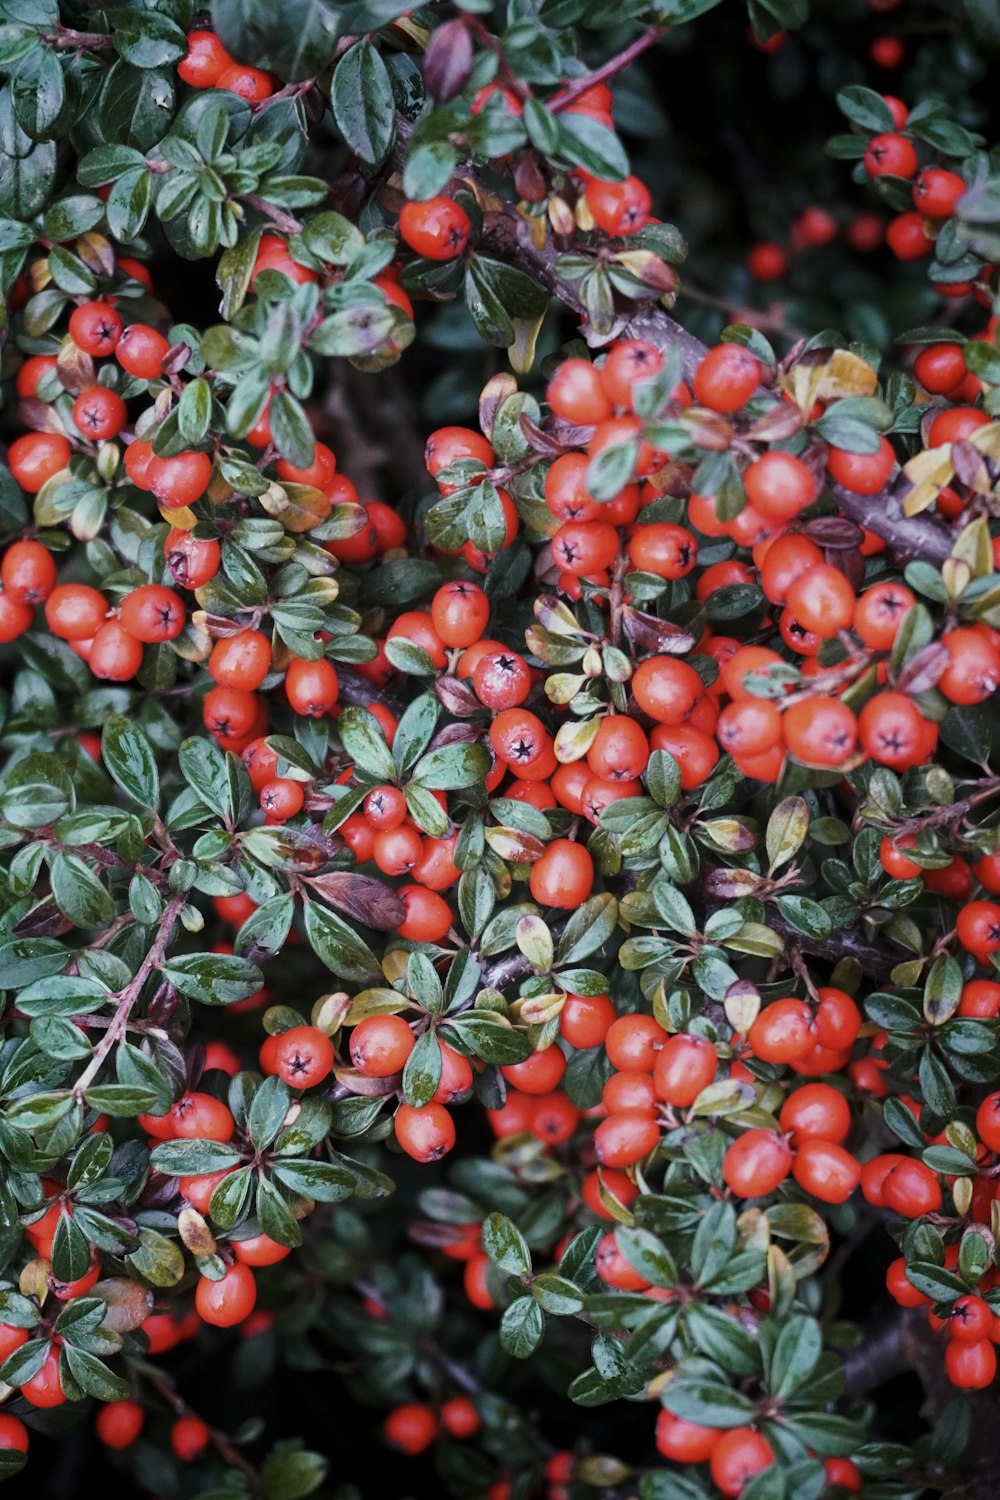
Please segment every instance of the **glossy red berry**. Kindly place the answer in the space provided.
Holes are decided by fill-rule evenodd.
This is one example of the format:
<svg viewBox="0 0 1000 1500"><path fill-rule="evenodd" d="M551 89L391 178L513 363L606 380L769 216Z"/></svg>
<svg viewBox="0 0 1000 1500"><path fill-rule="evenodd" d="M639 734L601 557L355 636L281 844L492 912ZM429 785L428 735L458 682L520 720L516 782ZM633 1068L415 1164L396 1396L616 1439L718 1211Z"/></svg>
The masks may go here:
<svg viewBox="0 0 1000 1500"><path fill-rule="evenodd" d="M256 1281L250 1268L239 1262L228 1268L221 1280L211 1281L203 1276L198 1282L195 1295L195 1305L198 1313L205 1323L224 1328L234 1326L244 1321L253 1310L256 1300Z"/></svg>
<svg viewBox="0 0 1000 1500"><path fill-rule="evenodd" d="M400 212L399 221L400 234L410 248L424 258L436 261L450 260L462 254L468 242L472 227L468 216L459 204L446 197L436 197L422 202L408 202Z"/></svg>
<svg viewBox="0 0 1000 1500"><path fill-rule="evenodd" d="M77 347L86 353L98 358L108 356L114 352L123 328L121 317L115 308L106 302L92 300L75 308L69 319L69 333Z"/></svg>
<svg viewBox="0 0 1000 1500"><path fill-rule="evenodd" d="M793 1153L785 1140L773 1131L758 1127L746 1131L729 1144L723 1162L723 1179L727 1186L740 1198L754 1198L766 1196L775 1190L787 1177L792 1167Z"/></svg>

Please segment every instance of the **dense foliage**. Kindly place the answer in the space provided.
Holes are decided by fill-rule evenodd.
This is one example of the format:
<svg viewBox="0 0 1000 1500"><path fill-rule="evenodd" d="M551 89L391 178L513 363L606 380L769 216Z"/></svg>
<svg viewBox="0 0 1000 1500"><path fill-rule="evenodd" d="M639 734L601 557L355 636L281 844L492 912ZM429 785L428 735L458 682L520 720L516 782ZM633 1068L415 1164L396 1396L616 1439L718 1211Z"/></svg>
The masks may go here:
<svg viewBox="0 0 1000 1500"><path fill-rule="evenodd" d="M999 185L988 104L1000 26L993 2L786 0L517 0L405 9L399 0L118 0L0 0L0 279L3 289L0 629L5 674L0 802L0 1476L62 1494L89 1432L122 1479L162 1496L356 1497L376 1441L420 1461L372 1488L490 1500L812 1500L845 1493L899 1500L996 1478L995 1440L968 1395L992 1385L1000 1332L1000 777L995 738L1000 659ZM901 1401L886 1387L912 1360L922 1378ZM344 1469L348 1436L366 1461Z"/></svg>

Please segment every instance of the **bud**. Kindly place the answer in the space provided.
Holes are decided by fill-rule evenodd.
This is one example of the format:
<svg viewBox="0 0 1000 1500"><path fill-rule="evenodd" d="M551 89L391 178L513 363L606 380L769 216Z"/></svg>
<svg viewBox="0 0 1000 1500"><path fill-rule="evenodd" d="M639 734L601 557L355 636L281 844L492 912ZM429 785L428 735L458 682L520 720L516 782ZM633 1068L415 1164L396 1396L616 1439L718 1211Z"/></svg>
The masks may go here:
<svg viewBox="0 0 1000 1500"><path fill-rule="evenodd" d="M528 203L542 202L546 194L546 183L533 152L528 151L522 154L515 166L514 175L515 188L521 200Z"/></svg>
<svg viewBox="0 0 1000 1500"><path fill-rule="evenodd" d="M562 237L571 237L574 231L575 223L573 211L563 198L553 196L548 199L548 216L554 235Z"/></svg>
<svg viewBox="0 0 1000 1500"><path fill-rule="evenodd" d="M48 258L41 258L32 262L27 271L27 280L32 293L38 293L49 285L51 278Z"/></svg>
<svg viewBox="0 0 1000 1500"><path fill-rule="evenodd" d="M214 1254L217 1248L215 1239L202 1215L189 1205L180 1211L177 1221L178 1231L182 1242L191 1254L197 1258Z"/></svg>
<svg viewBox="0 0 1000 1500"><path fill-rule="evenodd" d="M86 266L100 276L109 278L114 275L116 261L115 252L109 239L104 235L95 231L88 231L79 237L75 246L76 252Z"/></svg>
<svg viewBox="0 0 1000 1500"><path fill-rule="evenodd" d="M104 442L99 449L97 459L97 468L99 476L106 481L113 479L121 459L121 451L118 444L114 442Z"/></svg>
<svg viewBox="0 0 1000 1500"><path fill-rule="evenodd" d="M583 688L587 679L581 675L568 673L555 673L546 678L544 686L545 692L550 701L559 705L567 705Z"/></svg>
<svg viewBox="0 0 1000 1500"><path fill-rule="evenodd" d="M461 92L468 80L472 69L473 53L471 37L463 19L456 18L445 23L432 32L425 51L422 71L428 93L439 103L447 101Z"/></svg>
<svg viewBox="0 0 1000 1500"><path fill-rule="evenodd" d="M18 1282L19 1291L25 1296L37 1298L39 1302L43 1302L49 1291L48 1283L51 1267L49 1262L41 1258L35 1258L27 1263L19 1273Z"/></svg>
<svg viewBox="0 0 1000 1500"><path fill-rule="evenodd" d="M508 398L517 394L517 383L509 373L501 372L490 379L480 392L478 407L478 417L481 430L490 439L493 424L500 406Z"/></svg>
<svg viewBox="0 0 1000 1500"><path fill-rule="evenodd" d="M549 993L516 1001L512 1007L513 1017L527 1025L543 1025L557 1017L565 1006L566 997L564 993Z"/></svg>
<svg viewBox="0 0 1000 1500"><path fill-rule="evenodd" d="M554 959L554 947L551 933L548 926L541 917L531 914L527 914L518 920L515 930L515 939L517 947L536 971L547 972L552 966Z"/></svg>
<svg viewBox="0 0 1000 1500"><path fill-rule="evenodd" d="M557 760L562 764L570 763L581 759L587 754L597 735L600 725L600 720L596 715L593 719L564 723L557 732L554 743L554 749Z"/></svg>
<svg viewBox="0 0 1000 1500"><path fill-rule="evenodd" d="M967 562L959 558L949 557L943 563L941 569L941 575L949 594L952 599L958 599L972 581L972 570Z"/></svg>
<svg viewBox="0 0 1000 1500"><path fill-rule="evenodd" d="M351 997L345 992L333 992L321 996L314 1002L310 1016L311 1024L329 1036L334 1035L340 1028L351 1004Z"/></svg>
<svg viewBox="0 0 1000 1500"><path fill-rule="evenodd" d="M485 828L484 835L487 844L504 862L513 862L519 865L527 865L539 859L544 852L545 844L535 836L519 830L496 826Z"/></svg>
<svg viewBox="0 0 1000 1500"><path fill-rule="evenodd" d="M736 1032L742 1035L748 1033L759 1013L761 1005L761 996L756 987L748 981L737 981L727 989L723 1004L727 1020Z"/></svg>

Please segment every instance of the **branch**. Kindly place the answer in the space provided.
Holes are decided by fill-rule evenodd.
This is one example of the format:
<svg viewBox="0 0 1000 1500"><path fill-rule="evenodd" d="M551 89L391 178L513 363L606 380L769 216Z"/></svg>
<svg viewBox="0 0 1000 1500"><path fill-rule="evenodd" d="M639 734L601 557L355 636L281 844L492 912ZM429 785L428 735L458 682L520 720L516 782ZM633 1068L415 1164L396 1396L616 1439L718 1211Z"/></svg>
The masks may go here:
<svg viewBox="0 0 1000 1500"><path fill-rule="evenodd" d="M647 50L661 39L667 33L668 27L652 26L625 48L598 68L575 81L547 101L547 108L553 113L563 110L592 88L604 83L622 72Z"/></svg>
<svg viewBox="0 0 1000 1500"><path fill-rule="evenodd" d="M82 1099L87 1089L99 1072L104 1061L114 1046L125 1038L132 1010L138 1001L145 983L151 973L162 965L167 944L178 916L186 902L186 895L182 893L173 896L165 909L154 939L136 974L119 996L116 1011L106 1032L93 1050L87 1066L74 1085L73 1092L76 1099Z"/></svg>
<svg viewBox="0 0 1000 1500"><path fill-rule="evenodd" d="M373 703L377 703L386 708L398 717L406 706L396 695L374 684L357 671L342 663L336 661L335 666L340 690L339 695L341 703L354 706L368 707Z"/></svg>
<svg viewBox="0 0 1000 1500"><path fill-rule="evenodd" d="M811 938L801 932L783 919L777 911L768 910L767 925L803 952L835 963L845 958L855 959L861 966L866 976L873 979L886 977L897 964L915 956L891 939L883 937L877 942L866 939L857 927L848 927L835 931L825 938Z"/></svg>
<svg viewBox="0 0 1000 1500"><path fill-rule="evenodd" d="M951 528L926 512L910 517L905 516L902 509L902 500L908 488L907 481L896 479L885 490L873 495L863 495L836 485L830 487L841 512L884 540L896 559L919 559L939 567L950 554L953 538Z"/></svg>
<svg viewBox="0 0 1000 1500"><path fill-rule="evenodd" d="M522 270L544 285L554 298L580 316L586 310L578 294L578 284L562 279L555 268L560 252L549 238L541 249L532 242L532 223L518 214L512 207L508 212L486 212L480 245L487 253ZM706 346L658 305L651 301L638 309L620 313L610 336L596 340L602 347L614 338L624 337L645 339L663 348L674 345L680 348L685 377L692 375L706 353Z"/></svg>
<svg viewBox="0 0 1000 1500"><path fill-rule="evenodd" d="M518 950L498 960L483 970L479 987L500 990L518 980L525 978L537 972L527 957ZM553 941L557 943L566 925L566 919L561 919L548 924Z"/></svg>
<svg viewBox="0 0 1000 1500"><path fill-rule="evenodd" d="M261 1483L257 1470L235 1447L226 1434L206 1423L212 1445L226 1464L242 1473L248 1481L252 1492L259 1492ZM141 1375L169 1406L177 1417L197 1416L196 1412L178 1393L169 1377L143 1364L138 1367Z"/></svg>
<svg viewBox="0 0 1000 1500"><path fill-rule="evenodd" d="M98 51L110 49L114 43L114 38L111 34L83 32L58 25L55 32L43 35L42 40L52 47L59 49L85 51Z"/></svg>
<svg viewBox="0 0 1000 1500"><path fill-rule="evenodd" d="M872 1392L912 1367L911 1351L907 1348L905 1336L909 1325L913 1322L912 1314L900 1312L881 1327L857 1349L847 1351L844 1358L845 1392L847 1399L855 1400Z"/></svg>
<svg viewBox="0 0 1000 1500"><path fill-rule="evenodd" d="M302 221L279 207L270 203L262 196L251 193L239 194L240 201L267 218L284 233L289 234L300 233L304 226Z"/></svg>

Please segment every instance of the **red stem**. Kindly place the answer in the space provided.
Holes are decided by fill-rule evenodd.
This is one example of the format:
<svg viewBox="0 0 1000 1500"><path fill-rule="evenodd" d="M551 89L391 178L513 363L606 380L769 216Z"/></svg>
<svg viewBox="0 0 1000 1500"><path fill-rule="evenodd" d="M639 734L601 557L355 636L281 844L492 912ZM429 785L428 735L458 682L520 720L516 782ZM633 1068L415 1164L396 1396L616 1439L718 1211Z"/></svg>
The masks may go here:
<svg viewBox="0 0 1000 1500"><path fill-rule="evenodd" d="M566 108L590 89L616 76L664 36L668 27L651 27L627 47L592 72L578 79L547 101L548 109L554 113Z"/></svg>

